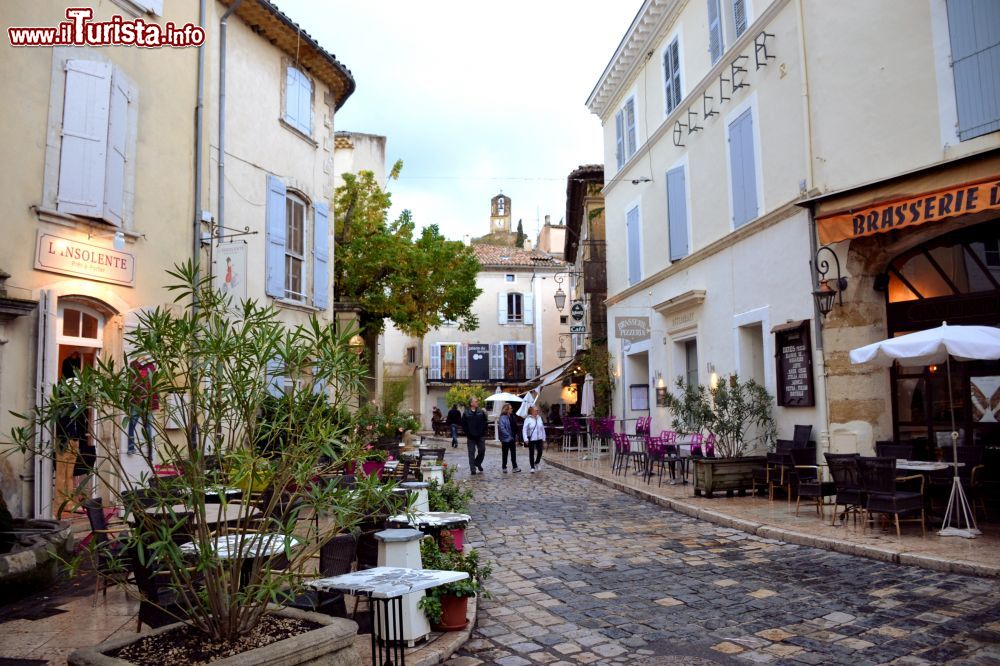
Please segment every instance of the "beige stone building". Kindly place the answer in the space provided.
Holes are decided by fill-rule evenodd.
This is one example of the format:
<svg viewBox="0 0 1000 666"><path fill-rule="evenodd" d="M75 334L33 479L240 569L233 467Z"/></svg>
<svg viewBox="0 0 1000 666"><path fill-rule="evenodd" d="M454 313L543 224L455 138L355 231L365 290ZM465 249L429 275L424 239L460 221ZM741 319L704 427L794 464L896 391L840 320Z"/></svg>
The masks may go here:
<svg viewBox="0 0 1000 666"><path fill-rule="evenodd" d="M198 254L203 271L212 270L220 286L235 294L276 303L288 321L301 321L308 312L331 318L329 271L333 264L327 212L333 185L333 114L354 89L351 73L269 2L245 0L227 20L225 132L220 121L220 43L222 19L233 3L208 1L204 18L195 0L113 0L94 7L92 21L141 19L166 31L167 25L204 27L201 132L197 131L199 100L199 48L112 46L1 47L0 74L22 97L6 111L0 133L5 147L2 192L9 206L1 227L6 241L0 249L0 430L0 446L16 422L9 412L27 412L74 366L124 357L124 335L142 309L171 304L165 270ZM60 470L45 458L14 455L0 457L0 490L15 516L52 516ZM65 2L5 3L0 11L5 26L55 26L67 19ZM125 455L125 441L118 451L100 451L102 456Z"/></svg>
<svg viewBox="0 0 1000 666"><path fill-rule="evenodd" d="M933 448L947 411L939 368L910 368L892 372L848 365L847 350L890 335L952 321L1000 324L995 274L997 149L1000 144L1000 107L995 90L1000 15L993 4L943 0L826 3L807 0L646 0L587 101L604 126L606 215L608 227L608 315L612 347L618 384L615 411L631 418L652 415L654 430L669 427L670 414L652 400L655 390L678 377L708 385L732 371L761 381L777 399L778 436L790 436L794 423L812 424L823 450L870 451L875 440L898 439ZM995 439L993 420L981 424L972 403L971 385L987 386L998 373L993 364L964 364L954 371L964 392L958 402L967 442ZM834 254L848 284L825 320L811 292L817 289L816 257L834 267ZM973 188L959 209L957 188ZM916 218L909 217L911 202L923 208Z"/></svg>

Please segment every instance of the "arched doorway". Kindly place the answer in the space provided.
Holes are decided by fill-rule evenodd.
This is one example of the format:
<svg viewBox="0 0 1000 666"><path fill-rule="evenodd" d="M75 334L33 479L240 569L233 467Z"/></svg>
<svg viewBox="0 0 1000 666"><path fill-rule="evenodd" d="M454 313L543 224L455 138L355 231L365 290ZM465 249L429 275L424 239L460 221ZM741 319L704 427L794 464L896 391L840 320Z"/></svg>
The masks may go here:
<svg viewBox="0 0 1000 666"><path fill-rule="evenodd" d="M1000 226L991 221L936 237L895 257L885 270L887 326L890 337L938 326L944 321L953 324L1000 326ZM1000 362L953 362L951 366L952 395L948 395L947 366L896 366L891 371L893 434L896 441L915 443L918 451L930 455L950 442L952 411L960 434L959 444L979 446L1000 443Z"/></svg>

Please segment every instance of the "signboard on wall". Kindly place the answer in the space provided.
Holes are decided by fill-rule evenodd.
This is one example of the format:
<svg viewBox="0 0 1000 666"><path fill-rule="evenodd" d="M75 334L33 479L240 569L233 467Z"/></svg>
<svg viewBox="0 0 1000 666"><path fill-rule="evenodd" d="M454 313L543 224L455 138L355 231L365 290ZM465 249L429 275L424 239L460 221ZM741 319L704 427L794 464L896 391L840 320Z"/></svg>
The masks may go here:
<svg viewBox="0 0 1000 666"><path fill-rule="evenodd" d="M135 255L94 244L75 240L39 231L37 241L34 266L36 269L132 287L135 283Z"/></svg>
<svg viewBox="0 0 1000 666"><path fill-rule="evenodd" d="M471 380L489 380L490 368L490 355L489 344L480 344L477 343L468 345L468 378Z"/></svg>
<svg viewBox="0 0 1000 666"><path fill-rule="evenodd" d="M633 343L644 341L650 339L650 322L649 317L615 317L615 330L617 338Z"/></svg>
<svg viewBox="0 0 1000 666"><path fill-rule="evenodd" d="M246 273L247 267L247 244L242 241L220 243L213 249L214 265L214 286L237 301L247 299Z"/></svg>
<svg viewBox="0 0 1000 666"><path fill-rule="evenodd" d="M784 407L813 407L815 402L813 382L812 354L809 321L807 320L774 328L778 387L777 405Z"/></svg>

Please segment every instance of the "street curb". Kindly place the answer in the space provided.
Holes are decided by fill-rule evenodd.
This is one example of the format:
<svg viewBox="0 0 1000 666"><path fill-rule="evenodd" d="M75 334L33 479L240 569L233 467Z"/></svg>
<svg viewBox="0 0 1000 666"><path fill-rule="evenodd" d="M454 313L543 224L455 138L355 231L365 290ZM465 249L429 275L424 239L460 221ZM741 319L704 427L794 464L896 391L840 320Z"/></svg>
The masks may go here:
<svg viewBox="0 0 1000 666"><path fill-rule="evenodd" d="M713 509L709 509L674 498L661 497L654 494L590 472L569 466L558 460L546 459L547 464L635 497L701 520L729 528L737 529L763 538L779 540L787 543L818 548L901 565L913 566L946 573L995 578L1000 578L1000 567L961 560L951 560L931 555L897 551L881 547L854 543L805 533L785 528L734 517Z"/></svg>

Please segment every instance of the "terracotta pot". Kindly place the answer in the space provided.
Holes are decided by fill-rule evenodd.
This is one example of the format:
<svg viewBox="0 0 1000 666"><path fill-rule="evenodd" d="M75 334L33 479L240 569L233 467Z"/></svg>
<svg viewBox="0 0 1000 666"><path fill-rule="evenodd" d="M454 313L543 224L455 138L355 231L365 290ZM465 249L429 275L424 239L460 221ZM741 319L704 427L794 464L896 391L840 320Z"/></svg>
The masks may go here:
<svg viewBox="0 0 1000 666"><path fill-rule="evenodd" d="M445 595L440 598L442 609L442 615L440 623L434 627L436 630L447 631L457 631L465 628L468 622L467 617L468 597L459 597L451 595Z"/></svg>

